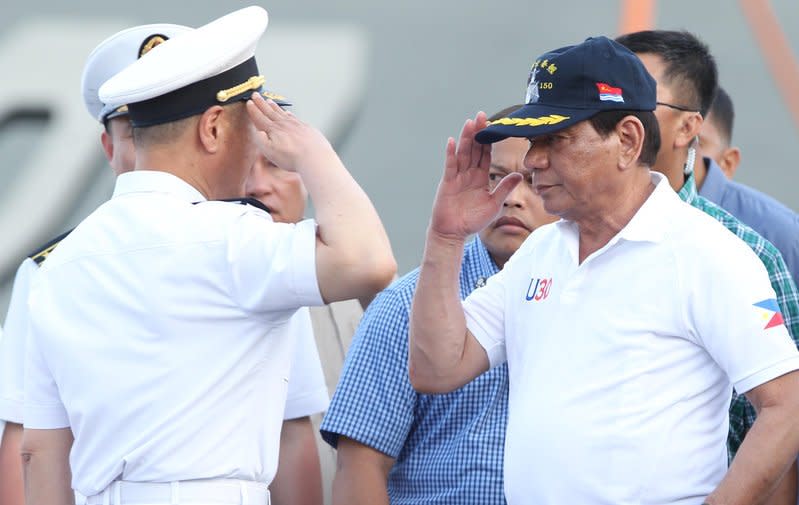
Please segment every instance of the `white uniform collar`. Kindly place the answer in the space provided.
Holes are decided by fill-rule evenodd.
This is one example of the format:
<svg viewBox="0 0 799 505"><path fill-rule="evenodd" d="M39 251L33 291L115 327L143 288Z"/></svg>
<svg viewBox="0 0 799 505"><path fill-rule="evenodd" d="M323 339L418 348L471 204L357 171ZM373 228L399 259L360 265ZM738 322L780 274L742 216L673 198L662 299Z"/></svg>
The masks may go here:
<svg viewBox="0 0 799 505"><path fill-rule="evenodd" d="M194 187L182 179L172 174L163 171L145 170L140 170L122 174L117 177L113 198L127 194L148 192L153 193L166 193L188 202L195 202L206 201L205 197Z"/></svg>

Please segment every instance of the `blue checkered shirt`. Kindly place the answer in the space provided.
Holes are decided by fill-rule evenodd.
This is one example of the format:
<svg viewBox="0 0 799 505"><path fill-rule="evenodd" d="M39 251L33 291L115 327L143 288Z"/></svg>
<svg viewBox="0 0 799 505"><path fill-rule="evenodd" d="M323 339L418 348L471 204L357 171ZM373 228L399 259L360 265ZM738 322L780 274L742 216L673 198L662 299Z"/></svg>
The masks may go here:
<svg viewBox="0 0 799 505"><path fill-rule="evenodd" d="M503 454L508 405L508 374L506 365L493 368L459 390L443 395L425 395L416 393L409 381L407 366L410 308L419 273L417 269L392 284L375 299L365 313L351 344L337 388L321 427L322 438L335 447L340 434L379 451L397 460L388 477L388 494L393 505L416 504L504 504L503 481ZM482 243L477 237L466 245L460 275L460 295L462 299L498 270Z"/></svg>

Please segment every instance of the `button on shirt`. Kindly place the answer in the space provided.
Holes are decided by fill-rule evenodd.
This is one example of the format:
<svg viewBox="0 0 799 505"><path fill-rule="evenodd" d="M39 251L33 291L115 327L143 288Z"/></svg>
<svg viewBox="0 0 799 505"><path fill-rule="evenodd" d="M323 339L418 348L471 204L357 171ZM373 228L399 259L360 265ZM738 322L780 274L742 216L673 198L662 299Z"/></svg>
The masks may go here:
<svg viewBox="0 0 799 505"><path fill-rule="evenodd" d="M722 207L744 223L751 227L777 247L781 253L792 275L794 282L799 282L799 215L775 199L752 188L726 178L720 167L711 158L703 158L707 168L707 174L700 189L699 194Z"/></svg>
<svg viewBox="0 0 799 505"><path fill-rule="evenodd" d="M289 320L299 306L322 304L315 269L315 223L307 220L296 225L274 223L267 213L251 207L222 202L204 202L201 194L182 180L165 172L139 171L120 175L112 198L81 223L46 260L34 282L29 299L31 328L28 343L24 416L26 427L48 429L71 427L75 440L70 457L74 488L85 496L99 493L114 479L148 482L216 478L236 478L270 483L276 469L279 438L292 352Z"/></svg>
<svg viewBox="0 0 799 505"><path fill-rule="evenodd" d="M504 504L502 481L503 448L507 418L508 377L506 365L493 368L459 390L444 395L425 395L416 393L409 381L407 368L409 319L411 304L419 273L417 269L401 278L377 296L364 315L350 347L339 383L321 427L322 437L335 447L341 434L397 459L388 476L388 494L393 505L473 503L486 504ZM460 296L464 298L498 270L484 245L476 238L466 245L460 273Z"/></svg>
<svg viewBox="0 0 799 505"><path fill-rule="evenodd" d="M741 393L799 367L799 353L779 319L774 293L763 265L747 246L710 217L682 203L661 174L651 174L656 188L630 222L606 245L578 264L579 233L575 223L563 221L537 229L498 274L464 302L467 324L496 367L507 360L510 379L509 412L505 454L505 491L509 504L630 503L698 504L714 489L727 470L727 413L733 383Z"/></svg>

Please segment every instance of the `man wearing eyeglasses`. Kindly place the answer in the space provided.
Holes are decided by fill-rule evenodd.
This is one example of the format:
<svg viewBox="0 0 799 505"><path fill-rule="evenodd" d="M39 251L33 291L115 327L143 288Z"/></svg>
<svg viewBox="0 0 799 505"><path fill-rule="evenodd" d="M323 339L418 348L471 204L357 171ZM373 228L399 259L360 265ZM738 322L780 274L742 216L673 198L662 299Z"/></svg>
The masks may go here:
<svg viewBox="0 0 799 505"><path fill-rule="evenodd" d="M660 128L661 145L653 169L666 175L672 187L684 201L715 218L750 246L766 267L785 324L795 343L799 337L799 293L781 253L757 232L717 205L698 194L694 171L695 163L695 142L716 92L718 76L716 63L707 46L689 32L656 30L638 32L621 36L616 40L637 54L657 83L657 105L655 112ZM728 443L729 459L733 458L756 417L756 411L743 395L733 392L730 414ZM770 503L796 503L796 472L794 468L782 482L779 491L774 494ZM705 166L701 158L696 165Z"/></svg>

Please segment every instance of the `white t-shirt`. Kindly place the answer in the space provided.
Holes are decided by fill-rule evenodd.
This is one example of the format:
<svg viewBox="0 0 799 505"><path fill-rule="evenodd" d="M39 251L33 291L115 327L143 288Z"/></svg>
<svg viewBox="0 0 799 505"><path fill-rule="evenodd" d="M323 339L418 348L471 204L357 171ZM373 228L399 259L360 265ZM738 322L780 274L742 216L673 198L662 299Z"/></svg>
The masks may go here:
<svg viewBox="0 0 799 505"><path fill-rule="evenodd" d="M74 488L85 496L99 493L114 479L149 482L214 478L235 478L270 483L276 471L280 425L283 418L292 349L290 318L300 306L322 304L315 276L315 223L307 220L296 225L274 223L268 214L252 207L222 202L204 202L201 194L182 180L167 173L147 171L122 174L117 180L114 196L77 227L48 258L36 275L29 298L30 326L25 377L24 421L27 428L51 429L71 426L75 439L70 457Z"/></svg>
<svg viewBox="0 0 799 505"><path fill-rule="evenodd" d="M578 230L574 223L563 221L536 230L499 273L464 301L468 328L486 350L492 366L508 361L510 379L509 410L504 469L508 504L626 504L631 503L700 504L725 475L727 464L728 409L733 385L741 393L799 367L799 354L782 323L766 270L748 246L713 219L682 202L659 173L651 175L657 187L629 224L607 244L578 265Z"/></svg>

